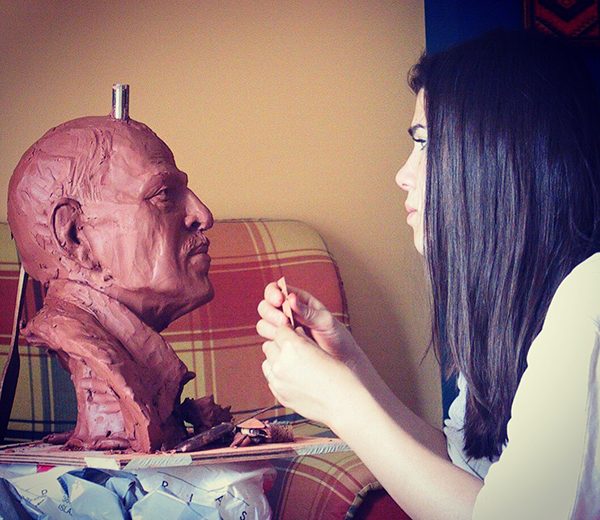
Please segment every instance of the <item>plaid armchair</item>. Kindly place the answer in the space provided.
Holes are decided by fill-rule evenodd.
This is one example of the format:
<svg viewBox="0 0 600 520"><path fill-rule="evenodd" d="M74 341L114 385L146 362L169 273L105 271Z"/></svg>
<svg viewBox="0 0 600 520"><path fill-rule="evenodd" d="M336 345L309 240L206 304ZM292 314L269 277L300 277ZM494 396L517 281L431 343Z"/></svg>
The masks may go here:
<svg viewBox="0 0 600 520"><path fill-rule="evenodd" d="M302 222L286 220L241 219L217 221L210 232L212 261L210 275L216 293L212 302L175 321L162 334L189 368L196 373L196 378L185 386L183 398L213 394L219 405L232 405L232 414L240 416L276 403L260 371L263 357L261 349L262 340L255 332L256 306L267 283L285 275L290 284L303 287L314 293L346 325L349 321L342 283L335 263L322 239L316 231ZM268 495L275 519L370 518L407 518L386 494L370 472L351 451L318 455L311 455L272 461L279 475ZM14 405L8 428L7 441L15 442L38 439L50 432L69 430L75 424L76 402L70 379L54 357L20 341L21 371ZM7 357L19 269L15 250L7 224L0 224L0 288L2 311L0 315L0 370ZM30 283L27 290L24 320L35 314L35 301L43 297L41 287ZM315 425L303 424L299 433L303 435L329 435L330 431ZM273 413L280 418L291 414L290 410L279 408Z"/></svg>

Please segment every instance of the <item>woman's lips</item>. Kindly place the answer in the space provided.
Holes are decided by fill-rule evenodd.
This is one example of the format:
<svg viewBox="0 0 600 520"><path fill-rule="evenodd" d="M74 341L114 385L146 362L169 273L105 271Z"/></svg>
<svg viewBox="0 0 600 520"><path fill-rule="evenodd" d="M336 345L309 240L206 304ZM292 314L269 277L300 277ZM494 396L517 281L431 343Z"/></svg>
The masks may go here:
<svg viewBox="0 0 600 520"><path fill-rule="evenodd" d="M413 216L417 214L417 209L411 206L407 203L405 203L405 208L407 212L407 222L412 219Z"/></svg>

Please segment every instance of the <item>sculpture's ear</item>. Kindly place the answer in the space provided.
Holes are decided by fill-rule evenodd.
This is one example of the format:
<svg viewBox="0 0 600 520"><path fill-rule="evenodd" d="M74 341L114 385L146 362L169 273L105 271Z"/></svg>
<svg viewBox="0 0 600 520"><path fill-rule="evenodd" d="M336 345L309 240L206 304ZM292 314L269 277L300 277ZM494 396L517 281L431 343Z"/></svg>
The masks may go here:
<svg viewBox="0 0 600 520"><path fill-rule="evenodd" d="M52 211L51 220L52 232L55 242L59 249L67 257L83 267L89 269L93 269L97 268L97 264L93 259L92 251L87 240L81 231L82 218L83 214L79 202L73 199L67 198L62 198L54 206Z"/></svg>

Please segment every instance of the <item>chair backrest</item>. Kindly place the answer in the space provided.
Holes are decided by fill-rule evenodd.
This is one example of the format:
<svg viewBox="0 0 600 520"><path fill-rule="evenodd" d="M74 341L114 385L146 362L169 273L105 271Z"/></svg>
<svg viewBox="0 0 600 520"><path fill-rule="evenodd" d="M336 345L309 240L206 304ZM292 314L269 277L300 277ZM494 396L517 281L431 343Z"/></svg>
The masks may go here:
<svg viewBox="0 0 600 520"><path fill-rule="evenodd" d="M241 219L237 220L218 220L210 232L212 262L210 277L216 292L213 301L173 322L162 334L196 377L184 387L183 398L213 394L217 402L224 406L231 405L233 414L244 414L276 403L262 376L261 363L264 358L261 350L262 340L254 330L258 317L256 309L267 283L285 275L289 284L305 288L322 300L343 323L349 324L343 285L335 262L319 234L304 222L290 220ZM50 432L67 430L73 427L76 416L76 402L70 378L53 356L37 348L29 346L20 338L21 371L6 441L37 439ZM15 250L7 224L0 223L0 371L5 361L9 346L19 267ZM25 320L34 314L34 284L28 286ZM282 416L290 411L281 408L277 413Z"/></svg>

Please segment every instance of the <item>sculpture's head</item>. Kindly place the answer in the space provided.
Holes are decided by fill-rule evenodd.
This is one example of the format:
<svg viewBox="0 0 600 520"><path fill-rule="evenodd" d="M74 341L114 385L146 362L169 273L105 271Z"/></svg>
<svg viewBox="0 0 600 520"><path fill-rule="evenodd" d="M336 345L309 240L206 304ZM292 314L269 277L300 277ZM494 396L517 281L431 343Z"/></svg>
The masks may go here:
<svg viewBox="0 0 600 520"><path fill-rule="evenodd" d="M57 279L69 279L87 284L121 301L153 328L160 330L173 320L210 300L214 293L208 277L209 264L208 241L202 233L214 223L211 213L187 186L187 176L176 167L172 152L146 125L132 120L117 120L110 117L86 117L64 123L46 133L22 157L10 180L8 200L8 220L24 267L31 276L45 283Z"/></svg>

